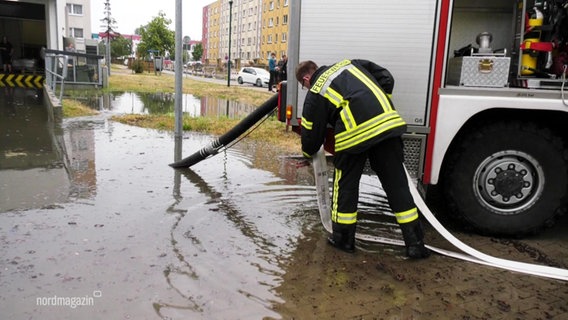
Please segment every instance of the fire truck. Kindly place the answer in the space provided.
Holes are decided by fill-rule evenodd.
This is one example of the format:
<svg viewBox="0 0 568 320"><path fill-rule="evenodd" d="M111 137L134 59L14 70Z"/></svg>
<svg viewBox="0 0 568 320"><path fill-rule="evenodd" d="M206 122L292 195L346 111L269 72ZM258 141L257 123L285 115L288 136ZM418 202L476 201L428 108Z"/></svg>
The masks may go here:
<svg viewBox="0 0 568 320"><path fill-rule="evenodd" d="M568 57L568 0L446 0L366 1L293 0L289 2L288 54L289 80L281 84L278 118L297 132L301 131L302 106L306 93L294 79L294 68L300 61L313 60L319 65L330 65L344 59L367 59L387 68L396 79L392 99L395 107L409 126L404 138L405 165L426 195L438 189L450 214L483 234L518 236L533 234L554 223L566 209L568 190L568 91L567 73Z"/></svg>

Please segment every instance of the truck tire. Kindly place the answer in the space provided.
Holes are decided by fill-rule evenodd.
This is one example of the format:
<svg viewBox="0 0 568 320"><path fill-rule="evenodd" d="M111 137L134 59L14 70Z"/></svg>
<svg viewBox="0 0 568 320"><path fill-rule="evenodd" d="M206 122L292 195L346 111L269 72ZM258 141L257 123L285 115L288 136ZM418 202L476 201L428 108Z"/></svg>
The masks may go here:
<svg viewBox="0 0 568 320"><path fill-rule="evenodd" d="M548 129L540 128L534 123L517 121L505 123L494 123L482 127L478 127L463 140L452 155L443 178L444 192L451 215L459 219L482 234L493 235L522 236L537 233L545 227L553 225L556 217L562 212L566 199L568 184L568 160L561 138L551 133Z"/></svg>

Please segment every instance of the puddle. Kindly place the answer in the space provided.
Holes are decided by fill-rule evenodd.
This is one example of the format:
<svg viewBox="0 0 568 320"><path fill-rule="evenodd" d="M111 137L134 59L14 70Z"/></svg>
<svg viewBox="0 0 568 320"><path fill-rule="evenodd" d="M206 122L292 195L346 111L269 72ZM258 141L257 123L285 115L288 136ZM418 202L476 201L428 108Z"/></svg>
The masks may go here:
<svg viewBox="0 0 568 320"><path fill-rule="evenodd" d="M167 165L174 161L176 150L180 148L185 157L211 142L212 136L188 133L177 147L172 134L110 122L105 114L93 117L66 120L60 125L48 122L42 103L20 104L0 122L3 151L0 160L1 193L0 223L2 235L2 286L9 295L2 295L2 304L9 307L5 316L12 319L38 316L44 319L59 319L72 314L76 319L97 313L113 318L215 319L239 317L245 319L268 317L279 318L272 305L285 302L275 290L281 284L287 263L306 232L321 231L310 167L298 166L298 160L280 157L277 151L245 140L231 148L186 170L174 170ZM171 112L173 105L172 96L162 94L146 95L124 93L112 96L101 108L112 113L140 113ZM212 98L197 99L184 96L184 111L194 115L210 115L237 116L250 111L247 107ZM53 297L89 297L93 305L78 307L46 307L41 304Z"/></svg>

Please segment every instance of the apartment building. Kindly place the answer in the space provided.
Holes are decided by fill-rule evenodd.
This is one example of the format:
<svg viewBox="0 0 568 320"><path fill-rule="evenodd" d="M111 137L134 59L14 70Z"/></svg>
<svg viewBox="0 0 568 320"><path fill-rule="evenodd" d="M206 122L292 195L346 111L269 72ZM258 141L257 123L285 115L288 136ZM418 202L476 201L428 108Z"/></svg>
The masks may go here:
<svg viewBox="0 0 568 320"><path fill-rule="evenodd" d="M90 0L72 0L67 3L66 17L65 15L67 29L66 32L66 37L83 38L91 38L91 15Z"/></svg>
<svg viewBox="0 0 568 320"><path fill-rule="evenodd" d="M272 51L276 54L278 60L283 54L287 54L287 45L289 10L289 0L263 0L261 17L262 21L261 44L261 56L264 63L268 58Z"/></svg>
<svg viewBox="0 0 568 320"><path fill-rule="evenodd" d="M83 53L90 51L87 53L96 53L96 48L94 48L95 52L91 50L87 50L85 38L87 40L92 38L91 23L91 9L90 0L71 0L66 3L65 22L66 28L64 35L66 42L72 42L76 50ZM95 44L91 41L87 41L90 48ZM64 47L68 47L68 43L63 43Z"/></svg>
<svg viewBox="0 0 568 320"><path fill-rule="evenodd" d="M233 19L238 20L233 25L236 30L233 30L233 39L237 40L232 47L232 56L239 60L243 63L252 64L254 60L260 56L260 38L261 34L259 26L258 16L260 15L262 4L261 0L242 0L238 2L237 10L238 10L237 16L233 15Z"/></svg>
<svg viewBox="0 0 568 320"><path fill-rule="evenodd" d="M279 59L287 50L288 16L289 9L288 4L289 0L234 0L231 5L228 0L217 0L203 8L203 32L202 36L203 42L205 63L209 65L225 66L229 57L237 68L244 65L266 65L271 52L275 52ZM229 22L231 26L231 47L229 56Z"/></svg>
<svg viewBox="0 0 568 320"><path fill-rule="evenodd" d="M220 50L221 38L221 1L219 0L214 2L204 8L204 12L207 11L207 21L204 21L203 30L204 34L203 37L204 55L205 63L209 65L221 65L223 60L222 53Z"/></svg>

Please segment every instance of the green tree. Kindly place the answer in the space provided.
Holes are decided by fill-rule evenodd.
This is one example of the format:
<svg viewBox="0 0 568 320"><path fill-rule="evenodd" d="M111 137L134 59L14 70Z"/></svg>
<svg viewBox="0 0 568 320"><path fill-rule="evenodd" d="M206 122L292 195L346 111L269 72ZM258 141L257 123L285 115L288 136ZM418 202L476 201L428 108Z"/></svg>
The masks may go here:
<svg viewBox="0 0 568 320"><path fill-rule="evenodd" d="M159 55L165 55L166 51L173 55L175 46L175 32L169 29L168 27L171 23L170 19L166 18L166 14L162 11L160 11L157 17L156 17L146 25L137 29L139 32L141 37L141 41L137 49L137 55L140 57L146 57L149 50L157 50Z"/></svg>
<svg viewBox="0 0 568 320"><path fill-rule="evenodd" d="M194 48L194 50L192 54L194 62L195 61L200 61L203 55L203 47L201 43L197 43Z"/></svg>
<svg viewBox="0 0 568 320"><path fill-rule="evenodd" d="M116 58L130 55L132 51L132 43L131 39L128 39L121 36L117 36L119 37L114 38L112 42L111 43L111 56L112 58Z"/></svg>

